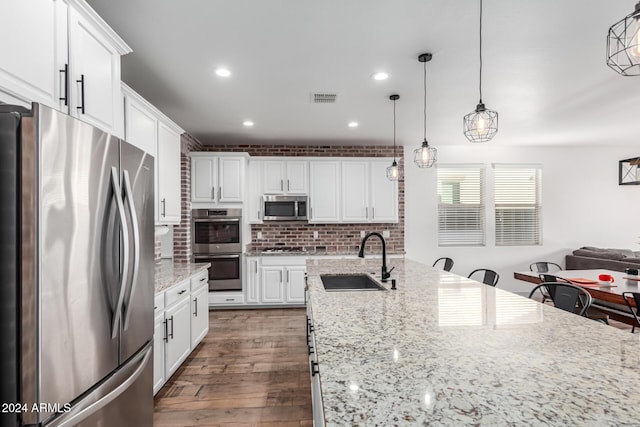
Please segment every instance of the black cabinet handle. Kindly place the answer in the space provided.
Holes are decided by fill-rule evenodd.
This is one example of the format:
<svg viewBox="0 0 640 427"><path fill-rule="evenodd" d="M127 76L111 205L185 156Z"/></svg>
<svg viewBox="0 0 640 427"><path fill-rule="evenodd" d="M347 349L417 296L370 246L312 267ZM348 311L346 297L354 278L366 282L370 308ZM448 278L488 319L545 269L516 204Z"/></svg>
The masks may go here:
<svg viewBox="0 0 640 427"><path fill-rule="evenodd" d="M204 278L203 276L200 280L200 282L205 281L207 279L206 275Z"/></svg>
<svg viewBox="0 0 640 427"><path fill-rule="evenodd" d="M64 101L64 105L67 106L68 104L69 81L68 65L68 63L64 65L64 69L59 70L60 73L64 73L64 96L59 98L59 100Z"/></svg>
<svg viewBox="0 0 640 427"><path fill-rule="evenodd" d="M180 291L179 290L178 295L181 295L185 293L186 291L186 289L184 289Z"/></svg>
<svg viewBox="0 0 640 427"><path fill-rule="evenodd" d="M81 105L77 107L76 108L80 110L82 114L85 114L85 85L84 74L81 74L81 79L75 81L80 84L81 93L80 91L81 98Z"/></svg>
<svg viewBox="0 0 640 427"><path fill-rule="evenodd" d="M311 364L311 375L314 376L317 374L319 374L319 369L318 362L312 361Z"/></svg>
<svg viewBox="0 0 640 427"><path fill-rule="evenodd" d="M168 319L166 319L163 321L165 328L165 336L163 338L164 341L167 342L168 342Z"/></svg>

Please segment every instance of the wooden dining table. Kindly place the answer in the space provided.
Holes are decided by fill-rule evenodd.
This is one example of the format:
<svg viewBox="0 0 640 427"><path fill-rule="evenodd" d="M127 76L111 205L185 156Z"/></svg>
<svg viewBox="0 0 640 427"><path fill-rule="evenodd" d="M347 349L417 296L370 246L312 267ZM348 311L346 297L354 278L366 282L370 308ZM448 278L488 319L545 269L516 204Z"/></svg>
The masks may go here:
<svg viewBox="0 0 640 427"><path fill-rule="evenodd" d="M593 300L592 306L606 313L613 319L634 326L638 326L634 318L631 314L622 294L624 292L640 292L640 276L631 276L623 272L614 271L605 269L590 269L586 270L562 270L556 272L546 273L570 281L576 285L582 287L591 295ZM542 283L538 273L529 271L522 272L514 272L514 278L520 280L528 282L536 285ZM615 280L610 284L605 284L599 280L599 275L611 275ZM635 306L633 300L629 298L630 305ZM596 282L589 285L588 281Z"/></svg>

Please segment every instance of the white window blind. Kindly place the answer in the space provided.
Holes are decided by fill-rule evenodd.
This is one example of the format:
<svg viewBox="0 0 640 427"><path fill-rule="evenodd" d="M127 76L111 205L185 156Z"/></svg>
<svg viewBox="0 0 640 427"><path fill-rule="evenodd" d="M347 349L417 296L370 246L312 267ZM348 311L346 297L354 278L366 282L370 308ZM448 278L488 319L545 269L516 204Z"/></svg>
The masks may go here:
<svg viewBox="0 0 640 427"><path fill-rule="evenodd" d="M438 246L480 246L485 244L485 219L484 196L484 169L482 165L439 165L437 171L437 190L439 199L438 210Z"/></svg>
<svg viewBox="0 0 640 427"><path fill-rule="evenodd" d="M495 205L495 220L496 246L525 245L541 245L541 174L542 170L539 165L494 165Z"/></svg>

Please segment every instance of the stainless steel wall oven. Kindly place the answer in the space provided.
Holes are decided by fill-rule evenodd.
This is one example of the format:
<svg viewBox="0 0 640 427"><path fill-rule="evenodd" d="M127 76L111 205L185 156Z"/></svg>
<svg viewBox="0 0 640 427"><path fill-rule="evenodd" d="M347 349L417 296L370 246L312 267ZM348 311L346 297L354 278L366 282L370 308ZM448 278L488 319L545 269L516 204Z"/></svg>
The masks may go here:
<svg viewBox="0 0 640 427"><path fill-rule="evenodd" d="M193 209L192 214L192 250L195 262L208 262L212 264L209 270L209 291L242 291L242 223L241 209Z"/></svg>

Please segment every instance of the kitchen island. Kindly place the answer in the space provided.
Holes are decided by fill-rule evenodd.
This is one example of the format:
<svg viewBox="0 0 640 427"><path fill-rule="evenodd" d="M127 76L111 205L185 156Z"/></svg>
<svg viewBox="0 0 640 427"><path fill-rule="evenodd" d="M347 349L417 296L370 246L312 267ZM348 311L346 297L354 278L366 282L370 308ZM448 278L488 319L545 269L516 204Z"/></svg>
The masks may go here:
<svg viewBox="0 0 640 427"><path fill-rule="evenodd" d="M454 425L513 426L554 425L623 426L640 424L640 397L636 391L640 381L640 336L608 326L466 278L405 259L389 259L389 268L394 267L391 278L396 278L397 290L388 290L392 282L384 283L385 291L326 292L319 275L342 273L380 273L380 259L353 260L311 260L307 261L308 283L308 312L310 316L312 356L318 362L311 370L320 372L312 377L318 388L314 392L314 419L333 425L391 426L396 425Z"/></svg>

